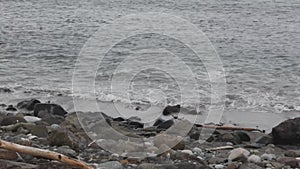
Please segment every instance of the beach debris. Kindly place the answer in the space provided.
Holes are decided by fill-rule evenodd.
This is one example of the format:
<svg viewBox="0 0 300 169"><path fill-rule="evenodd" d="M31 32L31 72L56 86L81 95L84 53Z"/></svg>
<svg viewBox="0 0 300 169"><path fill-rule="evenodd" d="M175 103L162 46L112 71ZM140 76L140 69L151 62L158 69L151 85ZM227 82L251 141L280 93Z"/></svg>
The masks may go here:
<svg viewBox="0 0 300 169"><path fill-rule="evenodd" d="M0 140L0 148L20 153L28 154L37 157L41 157L58 161L74 166L83 168L84 169L93 169L93 167L82 161L75 159L69 157L59 153L47 150L45 150L33 147L25 146L18 144L17 144L2 140Z"/></svg>

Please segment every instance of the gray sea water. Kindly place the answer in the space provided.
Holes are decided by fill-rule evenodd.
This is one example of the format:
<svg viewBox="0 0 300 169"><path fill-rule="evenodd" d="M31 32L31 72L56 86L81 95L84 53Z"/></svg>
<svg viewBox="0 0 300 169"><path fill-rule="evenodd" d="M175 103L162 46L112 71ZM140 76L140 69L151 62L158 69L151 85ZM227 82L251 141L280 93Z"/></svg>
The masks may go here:
<svg viewBox="0 0 300 169"><path fill-rule="evenodd" d="M180 1L124 0L120 1L106 0L92 0L86 1L72 0L0 0L0 87L12 89L12 93L1 93L2 97L0 103L8 103L9 98L20 98L28 96L36 97L40 96L51 97L60 94L67 97L72 96L72 79L76 61L81 50L89 38L102 26L108 26L118 19L130 14L138 14L144 12L158 12L176 16L186 20L193 24L207 36L222 61L225 72L226 84L225 112L249 110L254 112L283 113L296 112L300 111L300 28L300 2L296 0L225 0L198 0ZM189 64L190 69L196 74L195 78L198 85L195 89L201 97L196 99L192 93L188 93L188 97L182 101L179 83L189 88L191 84L183 78L172 78L168 73L155 69L143 69L148 63L155 64L173 64L162 58L169 55L168 53L152 51L148 44L158 46L165 42L169 48L182 49L179 43L168 44L166 38L161 36L146 34L126 39L117 44L110 50L97 71L95 81L95 92L98 100L119 102L163 105L179 103L187 107L198 102L206 112L210 102L211 86L206 69L201 61L195 61L191 55L184 50L179 50L182 59ZM119 75L130 76L130 68L135 68L141 71L133 77L132 83L125 95L110 92L111 75L120 63L120 58L128 56L133 51L138 53L144 59L136 60L125 69L120 69ZM83 73L81 77L89 78L96 75ZM183 70L174 68L172 72L180 74ZM75 97L89 98L88 94Z"/></svg>

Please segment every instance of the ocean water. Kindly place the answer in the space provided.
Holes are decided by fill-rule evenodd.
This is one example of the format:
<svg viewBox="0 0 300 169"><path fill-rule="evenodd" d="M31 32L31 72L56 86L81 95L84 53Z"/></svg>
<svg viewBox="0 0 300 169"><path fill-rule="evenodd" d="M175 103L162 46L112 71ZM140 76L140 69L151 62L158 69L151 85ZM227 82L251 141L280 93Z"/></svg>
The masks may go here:
<svg viewBox="0 0 300 169"><path fill-rule="evenodd" d="M202 31L209 40L222 62L226 81L225 112L241 112L245 111L269 113L299 113L300 109L300 28L300 3L296 0L229 0L225 1L217 0L161 1L139 0L125 0L121 1L105 0L76 1L66 0L25 0L0 0L0 87L12 89L11 93L0 92L0 103L9 104L11 100L27 97L42 97L50 99L58 95L88 99L95 95L98 101L110 101L131 104L152 105L164 106L168 104L180 104L187 108L197 103L203 113L207 111L211 102L211 84L208 73L202 61L198 60L179 43L164 36L153 34L145 34L129 37L114 45L106 54L96 72L83 72L79 75L82 83L96 83L92 93L76 94L72 93L72 80L77 59L86 42L103 26L108 26L116 20L130 14L136 14L148 12L156 12L176 16L189 22ZM177 50L179 56L193 73L183 71L186 67L179 67L171 54L164 50L158 51L151 47L167 48ZM120 84L120 89L112 92L112 75L119 78L115 84ZM129 58L135 56L129 63L122 68L122 58ZM162 67L170 65L172 73L162 71L156 67ZM194 83L185 79L193 74ZM127 81L129 77L131 82L124 87L122 81ZM155 69L150 68L144 69L148 65L156 65ZM88 81L94 77L95 82ZM83 90L88 86L82 85Z"/></svg>

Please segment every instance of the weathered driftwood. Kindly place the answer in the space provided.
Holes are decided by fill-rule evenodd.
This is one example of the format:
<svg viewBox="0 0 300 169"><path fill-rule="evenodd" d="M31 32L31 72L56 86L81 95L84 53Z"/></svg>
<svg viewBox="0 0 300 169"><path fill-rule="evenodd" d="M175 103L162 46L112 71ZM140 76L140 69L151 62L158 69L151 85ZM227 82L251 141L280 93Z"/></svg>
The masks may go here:
<svg viewBox="0 0 300 169"><path fill-rule="evenodd" d="M219 146L221 147L217 147L205 149L208 151L214 151L221 150L232 149L235 147L231 146Z"/></svg>
<svg viewBox="0 0 300 169"><path fill-rule="evenodd" d="M45 158L59 161L73 166L80 167L84 169L94 169L92 168L94 167L90 166L84 162L71 158L62 154L47 150L26 146L21 145L5 141L4 141L0 139L0 148L1 148L17 152L27 154L38 157L42 157Z"/></svg>
<svg viewBox="0 0 300 169"><path fill-rule="evenodd" d="M214 129L225 130L239 130L248 131L252 131L265 132L256 128L248 128L244 127L228 126L220 126L210 125L206 125L196 124L197 127L208 128Z"/></svg>

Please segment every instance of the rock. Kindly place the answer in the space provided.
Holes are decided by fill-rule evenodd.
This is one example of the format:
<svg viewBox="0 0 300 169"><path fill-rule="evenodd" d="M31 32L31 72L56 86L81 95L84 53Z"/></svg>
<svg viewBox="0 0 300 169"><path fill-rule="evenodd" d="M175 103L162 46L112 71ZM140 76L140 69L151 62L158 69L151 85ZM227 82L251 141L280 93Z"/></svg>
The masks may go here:
<svg viewBox="0 0 300 169"><path fill-rule="evenodd" d="M134 129L143 128L144 126L144 124L139 122L135 121L128 120L127 123L129 126L129 127Z"/></svg>
<svg viewBox="0 0 300 169"><path fill-rule="evenodd" d="M68 131L65 129L60 129L58 130L53 130L50 134L48 138L49 144L51 146L68 146L75 150L77 150L81 148L82 146L80 142L80 138L79 138L72 132Z"/></svg>
<svg viewBox="0 0 300 169"><path fill-rule="evenodd" d="M174 165L179 169L200 169L200 166L203 166L201 164L197 164L185 162L180 163Z"/></svg>
<svg viewBox="0 0 300 169"><path fill-rule="evenodd" d="M33 116L26 116L22 117L28 122L31 123L39 121L41 121L41 118L40 118Z"/></svg>
<svg viewBox="0 0 300 169"><path fill-rule="evenodd" d="M157 119L153 125L153 126L157 126L162 123L164 122L164 120L159 118L160 119Z"/></svg>
<svg viewBox="0 0 300 169"><path fill-rule="evenodd" d="M232 163L228 164L227 168L225 169L238 169L240 165L239 164L234 162L235 163Z"/></svg>
<svg viewBox="0 0 300 169"><path fill-rule="evenodd" d="M247 159L250 154L251 153L247 150L242 148L237 148L231 151L229 156L228 159L228 160L233 161L243 161L247 160Z"/></svg>
<svg viewBox="0 0 300 169"><path fill-rule="evenodd" d="M176 113L179 113L180 111L180 107L182 106L179 105L175 105L177 106L167 106L163 111L163 115L167 116L168 115Z"/></svg>
<svg viewBox="0 0 300 169"><path fill-rule="evenodd" d="M238 168L241 169L263 169L263 168L253 163L244 163Z"/></svg>
<svg viewBox="0 0 300 169"><path fill-rule="evenodd" d="M218 164L214 166L215 168L216 169L221 169L225 168L225 166L221 164Z"/></svg>
<svg viewBox="0 0 300 169"><path fill-rule="evenodd" d="M219 134L218 140L224 142L230 142L234 144L238 144L242 143L239 137L240 136L235 135L237 134L229 133L225 133L220 135Z"/></svg>
<svg viewBox="0 0 300 169"><path fill-rule="evenodd" d="M22 117L16 116L6 116L8 117L4 117L1 122L0 125L2 126L6 126L18 123L25 122L27 121Z"/></svg>
<svg viewBox="0 0 300 169"><path fill-rule="evenodd" d="M248 157L248 162L255 163L260 163L261 162L261 158L259 156L255 155L250 155L252 156Z"/></svg>
<svg viewBox="0 0 300 169"><path fill-rule="evenodd" d="M256 141L253 142L264 145L272 144L273 142L273 137L269 135L264 135L262 136L261 136L254 140Z"/></svg>
<svg viewBox="0 0 300 169"><path fill-rule="evenodd" d="M8 108L7 106L6 111L17 111L17 109L12 106L14 105L8 105Z"/></svg>
<svg viewBox="0 0 300 169"><path fill-rule="evenodd" d="M140 164L137 168L138 169L178 169L177 167L171 164L158 164L146 163L142 163L144 164Z"/></svg>
<svg viewBox="0 0 300 169"><path fill-rule="evenodd" d="M36 99L30 99L32 100L28 100L22 101L17 104L17 108L21 109L25 109L29 111L30 111L34 110L34 106L38 103L42 103L38 100Z"/></svg>
<svg viewBox="0 0 300 169"><path fill-rule="evenodd" d="M170 120L165 121L161 123L158 125L157 124L157 129L161 129L166 130L171 127L174 123L174 120L170 119Z"/></svg>
<svg viewBox="0 0 300 169"><path fill-rule="evenodd" d="M285 151L285 156L290 157L300 157L300 150L290 150L286 152Z"/></svg>
<svg viewBox="0 0 300 169"><path fill-rule="evenodd" d="M10 89L5 87L1 87L0 89L0 93L11 93L13 91Z"/></svg>
<svg viewBox="0 0 300 169"><path fill-rule="evenodd" d="M198 154L201 154L202 152L202 150L200 148L196 147L195 147L191 150L194 152Z"/></svg>
<svg viewBox="0 0 300 169"><path fill-rule="evenodd" d="M119 122L124 121L126 120L122 117L116 117L118 118L113 118L113 121L118 121Z"/></svg>
<svg viewBox="0 0 300 169"><path fill-rule="evenodd" d="M0 149L0 159L11 160L15 160L18 158L18 154L17 156L16 152L11 151L3 149Z"/></svg>
<svg viewBox="0 0 300 169"><path fill-rule="evenodd" d="M108 161L110 162L106 162L101 164L97 166L97 168L112 169L123 169L123 167L121 163L117 161Z"/></svg>
<svg viewBox="0 0 300 169"><path fill-rule="evenodd" d="M249 135L248 134L244 132L239 131L237 132L233 133L239 137L241 141L244 141L249 142L251 140Z"/></svg>
<svg viewBox="0 0 300 169"><path fill-rule="evenodd" d="M264 160L271 161L275 159L276 159L276 155L274 154L269 154L265 153L261 155L261 159Z"/></svg>
<svg viewBox="0 0 300 169"><path fill-rule="evenodd" d="M289 157L281 157L283 158L279 158L277 161L281 163L289 166L293 168L297 168L296 167L300 166L300 165L299 165L300 161L295 158Z"/></svg>
<svg viewBox="0 0 300 169"><path fill-rule="evenodd" d="M39 113L40 114L42 112L46 114L50 114L62 116L66 115L67 113L60 105L54 104L38 103L36 105L35 103L34 112L34 116L40 117Z"/></svg>
<svg viewBox="0 0 300 169"><path fill-rule="evenodd" d="M180 152L185 153L190 155L194 155L194 154L191 150L183 150Z"/></svg>
<svg viewBox="0 0 300 169"><path fill-rule="evenodd" d="M286 145L293 144L299 144L300 142L300 117L292 119L290 119L283 122L278 125L272 129L272 133L273 139L275 144L282 144Z"/></svg>
<svg viewBox="0 0 300 169"><path fill-rule="evenodd" d="M57 148L57 152L58 152L65 155L73 157L73 158L76 157L77 153L68 146L61 146Z"/></svg>
<svg viewBox="0 0 300 169"><path fill-rule="evenodd" d="M179 136L176 136L164 134L159 134L155 137L154 138L154 144L156 147L160 147L160 145L165 144L169 146L171 148L175 150L183 150L185 147L185 143L183 142L183 138Z"/></svg>
<svg viewBox="0 0 300 169"><path fill-rule="evenodd" d="M217 157L213 157L209 159L208 162L210 164L219 164L223 163L228 159L225 158Z"/></svg>
<svg viewBox="0 0 300 169"><path fill-rule="evenodd" d="M36 125L34 126L29 129L31 134L39 137L48 137L48 129L43 125Z"/></svg>
<svg viewBox="0 0 300 169"><path fill-rule="evenodd" d="M62 124L60 123L64 122L65 119L61 116L49 114L45 114L45 115L41 117L43 122L45 122L50 125L55 124ZM41 112L39 115L42 114Z"/></svg>

